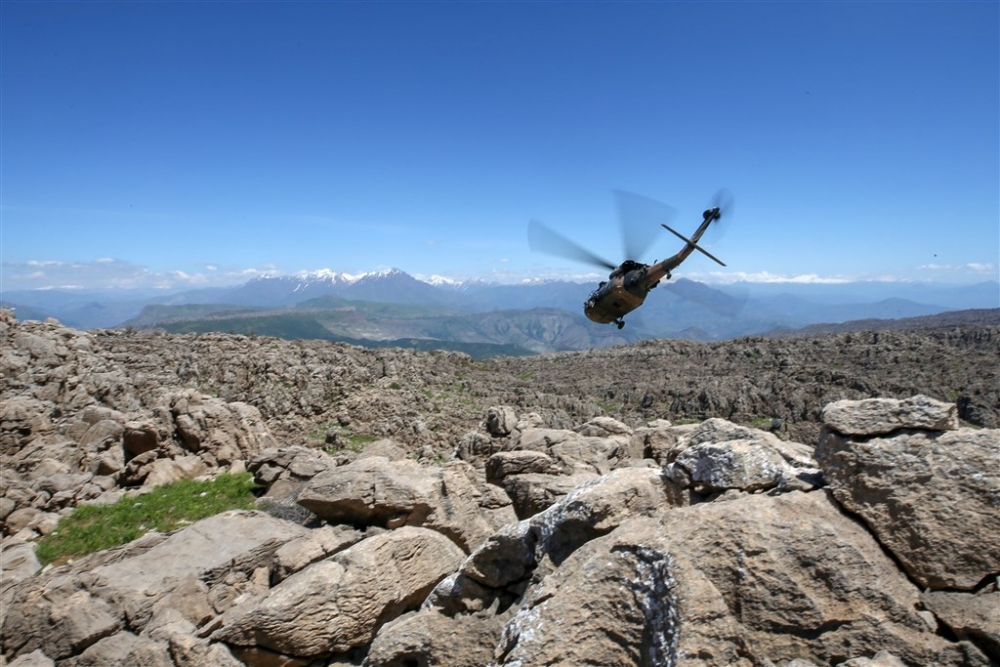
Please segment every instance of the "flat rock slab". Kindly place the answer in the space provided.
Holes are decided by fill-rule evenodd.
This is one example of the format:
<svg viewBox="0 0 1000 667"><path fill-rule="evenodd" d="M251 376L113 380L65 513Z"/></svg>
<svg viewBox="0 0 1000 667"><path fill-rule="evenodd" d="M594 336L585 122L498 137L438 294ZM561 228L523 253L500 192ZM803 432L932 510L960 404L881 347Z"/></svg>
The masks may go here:
<svg viewBox="0 0 1000 667"><path fill-rule="evenodd" d="M956 430L959 426L959 421L957 405L943 402L920 394L906 399L891 399L877 398L852 401L848 400L836 401L825 406L822 412L822 419L825 426L842 434L861 436L883 435L902 429L915 429L939 431Z"/></svg>

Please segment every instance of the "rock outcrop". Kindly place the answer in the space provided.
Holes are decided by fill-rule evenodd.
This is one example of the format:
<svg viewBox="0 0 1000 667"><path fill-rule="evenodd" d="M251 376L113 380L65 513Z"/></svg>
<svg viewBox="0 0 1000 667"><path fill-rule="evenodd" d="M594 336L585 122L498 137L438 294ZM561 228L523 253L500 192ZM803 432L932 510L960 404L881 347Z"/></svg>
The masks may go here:
<svg viewBox="0 0 1000 667"><path fill-rule="evenodd" d="M564 406L587 417L572 425L548 406L499 403L484 392L473 417L467 404L442 418L433 392L403 409L394 395L409 383L418 388L459 357L429 353L421 373L411 353L355 351L346 346L280 343L223 336L184 338L189 347L164 353L177 368L151 362L154 347L177 337L76 332L54 323L18 323L6 314L0 317L4 397L0 407L1 663L10 667L106 665L304 667L521 666L546 664L818 667L822 665L992 665L1000 661L1000 472L1000 430L963 426L961 402L947 403L922 395L829 402L817 440L798 443L775 422L763 430L716 416L679 426L663 418L640 422L592 415L567 387ZM83 502L108 503L171 481L245 470L260 484L258 510L225 512L164 535L153 532L119 547L41 569L32 545ZM233 362L212 366L196 352L215 343ZM354 441L343 435L363 422L378 437ZM467 400L472 386L452 385ZM436 429L447 416L459 426Z"/></svg>
<svg viewBox="0 0 1000 667"><path fill-rule="evenodd" d="M835 403L830 406L831 421L821 438L816 452L835 497L849 511L859 516L920 586L934 590L974 590L1000 570L1000 431L989 429L958 429L957 408L920 396L904 401L877 399L852 403Z"/></svg>

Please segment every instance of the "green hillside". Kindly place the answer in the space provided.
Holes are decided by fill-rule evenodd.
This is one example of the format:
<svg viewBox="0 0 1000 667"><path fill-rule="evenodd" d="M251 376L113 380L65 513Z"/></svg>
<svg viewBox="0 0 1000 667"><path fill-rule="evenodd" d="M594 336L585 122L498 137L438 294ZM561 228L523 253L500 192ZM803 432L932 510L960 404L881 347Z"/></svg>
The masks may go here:
<svg viewBox="0 0 1000 667"><path fill-rule="evenodd" d="M302 339L314 339L334 341L370 348L400 347L423 351L442 350L461 352L476 358L487 358L495 356L526 356L534 353L519 345L475 342L463 342L441 339L405 337L386 339L372 339L335 334L323 323L351 324L351 320L361 328L368 322L368 316L358 310L310 310L294 308L279 312L271 310L257 314L245 313L228 315L206 308L207 317L188 319L175 319L157 324L156 328L172 333L203 333L214 332L250 335L270 336L289 340ZM394 311L398 309L409 310L412 317L423 316L426 309L388 304L371 304L379 307L372 310L377 313L386 309L381 306L388 306ZM160 314L171 314L168 309Z"/></svg>

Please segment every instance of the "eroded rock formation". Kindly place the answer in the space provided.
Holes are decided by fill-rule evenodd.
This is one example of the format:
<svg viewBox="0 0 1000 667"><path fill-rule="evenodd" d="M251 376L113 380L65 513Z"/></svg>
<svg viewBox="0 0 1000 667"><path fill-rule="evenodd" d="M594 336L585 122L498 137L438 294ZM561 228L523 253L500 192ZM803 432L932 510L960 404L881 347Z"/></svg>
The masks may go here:
<svg viewBox="0 0 1000 667"><path fill-rule="evenodd" d="M182 365L155 369L126 333L84 334L50 323L20 323L3 313L3 367L0 610L2 660L8 667L100 665L370 667L582 665L729 665L795 667L830 665L990 665L1000 661L1000 430L964 426L959 406L922 395L829 402L817 441L797 442L781 429L762 430L716 417L678 426L662 418L635 424L607 416L582 419L570 429L543 406L482 404L469 430L463 401L450 437L431 428L441 414L394 402L395 383L424 383L454 358L428 354L421 375L410 362L342 346L282 343L248 366L239 363L239 337L212 337L233 359L216 369L184 346L160 355ZM165 535L152 532L127 545L41 569L33 544L82 502L110 502L173 480L244 470L252 472L261 489L258 511L226 512ZM386 426L380 437L355 444L345 436L360 422ZM167 381L168 377L204 378L207 373L227 379L222 391ZM332 406L317 439L306 433L324 400ZM345 376L369 383L345 396ZM287 382L301 392L275 390ZM160 336L162 346L183 338Z"/></svg>

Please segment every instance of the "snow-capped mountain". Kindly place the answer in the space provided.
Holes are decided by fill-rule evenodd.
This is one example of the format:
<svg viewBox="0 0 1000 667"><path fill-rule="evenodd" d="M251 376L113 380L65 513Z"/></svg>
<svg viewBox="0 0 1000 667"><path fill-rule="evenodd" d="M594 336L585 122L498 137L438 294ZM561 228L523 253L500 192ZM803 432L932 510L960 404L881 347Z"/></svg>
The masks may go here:
<svg viewBox="0 0 1000 667"><path fill-rule="evenodd" d="M395 267L387 270L352 274L325 269L289 275L260 276L238 287L204 289L156 296L135 294L126 299L120 293L41 293L30 291L0 293L0 302L55 318L78 328L114 327L137 316L146 305L160 304L176 307L211 304L223 307L285 308L298 306L314 309L330 308L329 299L400 304L425 308L441 317L441 307L472 313L506 312L555 307L582 318L582 304L595 284L551 279L530 280L517 284L490 283L481 279L460 281L441 276L418 279ZM835 302L833 294L824 294L820 301L813 292L792 295L788 288L775 293L756 293L744 285L744 296L734 297L735 291L679 278L662 285L632 321L636 329L645 328L651 335L669 335L693 326L715 339L770 330L777 327L795 328L821 322L834 322L873 317L902 318L964 308L997 308L998 283L994 282L945 290L924 286L899 296L880 292L865 285L865 300L850 294ZM849 285L841 289L860 289Z"/></svg>

